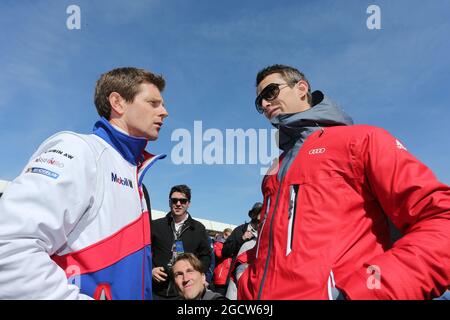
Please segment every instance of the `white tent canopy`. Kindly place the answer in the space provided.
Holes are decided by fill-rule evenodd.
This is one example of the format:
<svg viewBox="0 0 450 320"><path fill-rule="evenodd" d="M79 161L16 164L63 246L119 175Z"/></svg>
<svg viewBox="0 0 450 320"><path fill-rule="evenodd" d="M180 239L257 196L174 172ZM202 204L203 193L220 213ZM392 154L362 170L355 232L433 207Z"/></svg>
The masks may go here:
<svg viewBox="0 0 450 320"><path fill-rule="evenodd" d="M8 185L9 183L9 181L4 180L0 180L0 195L2 194Z"/></svg>

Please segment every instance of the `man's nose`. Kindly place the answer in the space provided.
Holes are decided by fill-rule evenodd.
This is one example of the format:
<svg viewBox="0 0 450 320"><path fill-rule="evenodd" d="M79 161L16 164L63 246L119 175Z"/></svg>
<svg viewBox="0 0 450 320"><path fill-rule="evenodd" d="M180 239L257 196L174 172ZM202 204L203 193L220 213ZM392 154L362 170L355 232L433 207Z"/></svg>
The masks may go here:
<svg viewBox="0 0 450 320"><path fill-rule="evenodd" d="M267 109L271 104L271 103L263 98L261 101L261 106L264 111L268 110Z"/></svg>
<svg viewBox="0 0 450 320"><path fill-rule="evenodd" d="M165 106L161 106L162 110L161 109L161 114L160 114L162 118L163 119L167 117L168 117L169 114L168 113L167 108L166 110Z"/></svg>

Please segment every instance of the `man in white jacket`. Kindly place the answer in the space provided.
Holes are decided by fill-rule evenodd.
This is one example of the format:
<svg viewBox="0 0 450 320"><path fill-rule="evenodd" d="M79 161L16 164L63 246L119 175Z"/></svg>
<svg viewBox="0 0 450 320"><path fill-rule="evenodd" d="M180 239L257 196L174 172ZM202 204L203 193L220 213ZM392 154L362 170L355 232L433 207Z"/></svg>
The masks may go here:
<svg viewBox="0 0 450 320"><path fill-rule="evenodd" d="M153 163L165 155L155 156L145 151L148 140L157 140L164 119L168 116L161 94L165 86L165 81L162 77L142 69L132 68L118 68L103 74L98 81L95 92L95 104L101 119L96 123L92 134L84 135L71 132L60 132L45 140L31 158L20 175L11 182L0 200L0 299L151 299L151 258L149 214L142 192L142 182L144 174Z"/></svg>

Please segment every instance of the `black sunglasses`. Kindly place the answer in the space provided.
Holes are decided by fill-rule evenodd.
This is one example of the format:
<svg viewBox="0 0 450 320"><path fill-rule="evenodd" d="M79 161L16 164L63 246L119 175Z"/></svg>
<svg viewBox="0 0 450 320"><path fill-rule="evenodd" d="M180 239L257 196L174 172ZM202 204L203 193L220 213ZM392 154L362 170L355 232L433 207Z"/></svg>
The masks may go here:
<svg viewBox="0 0 450 320"><path fill-rule="evenodd" d="M289 86L296 82L290 83L271 83L264 88L260 94L256 97L255 102L255 106L257 110L260 114L264 114L264 110L262 106L262 101L263 99L267 101L272 101L277 98L280 92L280 86L285 85Z"/></svg>
<svg viewBox="0 0 450 320"><path fill-rule="evenodd" d="M183 205L187 203L189 200L186 198L170 198L171 203L173 204L177 204L179 202Z"/></svg>

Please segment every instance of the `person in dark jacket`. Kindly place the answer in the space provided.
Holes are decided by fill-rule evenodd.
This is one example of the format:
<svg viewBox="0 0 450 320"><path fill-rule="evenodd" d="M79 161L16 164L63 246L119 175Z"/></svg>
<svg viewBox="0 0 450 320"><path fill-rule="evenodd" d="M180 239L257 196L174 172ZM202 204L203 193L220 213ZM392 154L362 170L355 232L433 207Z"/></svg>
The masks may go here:
<svg viewBox="0 0 450 320"><path fill-rule="evenodd" d="M165 217L151 221L151 232L153 260L152 279L153 277L153 297L155 300L166 299L176 299L178 295L174 287L171 269L177 256L183 253L194 253L200 261L204 272L208 269L211 261L211 251L206 230L203 224L193 219L187 211L191 200L191 191L189 187L185 185L178 185L171 188L169 196L169 203L171 210Z"/></svg>
<svg viewBox="0 0 450 320"><path fill-rule="evenodd" d="M223 245L222 252L222 258L235 257L238 253L242 245L247 241L251 240L256 237L258 225L260 217L259 215L262 207L262 202L256 202L248 213L248 214L251 219L250 223L245 223L237 227L233 230L231 234L226 240Z"/></svg>
<svg viewBox="0 0 450 320"><path fill-rule="evenodd" d="M211 255L211 261L209 266L207 270L206 271L206 280L209 285L209 288L214 291L215 291L215 287L213 282L213 278L214 270L216 265L216 261L214 251L214 241L209 235L207 238L210 249Z"/></svg>
<svg viewBox="0 0 450 320"><path fill-rule="evenodd" d="M172 275L179 295L179 299L184 300L227 300L224 296L220 294L207 289L206 276L201 262L193 253L185 253L177 256L173 264L172 271Z"/></svg>

